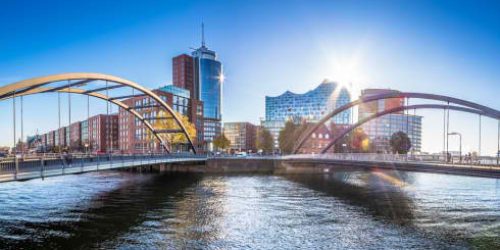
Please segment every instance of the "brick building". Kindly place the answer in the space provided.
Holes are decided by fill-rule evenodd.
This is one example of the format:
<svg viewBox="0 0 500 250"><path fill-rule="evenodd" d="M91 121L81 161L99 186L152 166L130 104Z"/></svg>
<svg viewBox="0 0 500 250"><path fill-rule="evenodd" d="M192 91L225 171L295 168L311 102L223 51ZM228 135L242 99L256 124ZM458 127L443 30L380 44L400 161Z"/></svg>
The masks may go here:
<svg viewBox="0 0 500 250"><path fill-rule="evenodd" d="M197 99L196 96L196 92L194 88L194 60L191 56L184 54L172 58L173 85L182 88L186 89L190 91L190 99L193 100Z"/></svg>
<svg viewBox="0 0 500 250"><path fill-rule="evenodd" d="M81 149L82 145L81 132L81 122L75 122L70 125L68 131L67 129L67 134L69 135L67 139L68 143L68 146L72 149Z"/></svg>
<svg viewBox="0 0 500 250"><path fill-rule="evenodd" d="M88 123L89 148L91 152L110 152L118 149L118 114L113 114L109 115L99 114L88 119Z"/></svg>
<svg viewBox="0 0 500 250"><path fill-rule="evenodd" d="M119 126L119 148L122 152L126 152L130 153L148 151L158 152L163 150L158 141L152 137L148 130L141 121L124 109L120 109L118 114ZM175 111L181 115L186 116L190 122L194 124L196 128L197 134L194 140L195 146L199 152L203 149L203 143L198 141L198 138L203 138L203 104L201 101L191 100L189 91L185 89L171 85L168 85L153 91L156 94L168 105ZM147 96L137 96L123 101L126 105L135 107L137 112L143 116L147 121L154 125L162 109L154 100ZM172 150L188 150L188 145L173 145Z"/></svg>

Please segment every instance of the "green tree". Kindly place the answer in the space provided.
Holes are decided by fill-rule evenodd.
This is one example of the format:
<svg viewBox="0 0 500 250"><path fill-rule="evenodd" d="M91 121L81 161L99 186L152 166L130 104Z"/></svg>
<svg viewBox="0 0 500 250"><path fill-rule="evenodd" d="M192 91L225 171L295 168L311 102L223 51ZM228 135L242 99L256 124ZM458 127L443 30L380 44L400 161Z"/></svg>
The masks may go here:
<svg viewBox="0 0 500 250"><path fill-rule="evenodd" d="M272 152L273 148L273 137L269 130L264 128L262 128L258 133L256 139L256 143L257 149L261 150L265 153L269 153Z"/></svg>
<svg viewBox="0 0 500 250"><path fill-rule="evenodd" d="M289 120L285 123L285 127L280 131L278 139L280 149L281 149L282 153L287 154L289 154L293 152L294 146L299 137L301 133L305 128L306 124L304 123L299 123L293 120Z"/></svg>
<svg viewBox="0 0 500 250"><path fill-rule="evenodd" d="M216 148L224 150L228 148L231 144L230 140L228 139L227 138L223 132L222 134L214 139L213 143Z"/></svg>
<svg viewBox="0 0 500 250"><path fill-rule="evenodd" d="M411 142L407 134L401 131L395 133L391 136L390 143L393 153L403 154L407 154L411 147L412 147Z"/></svg>

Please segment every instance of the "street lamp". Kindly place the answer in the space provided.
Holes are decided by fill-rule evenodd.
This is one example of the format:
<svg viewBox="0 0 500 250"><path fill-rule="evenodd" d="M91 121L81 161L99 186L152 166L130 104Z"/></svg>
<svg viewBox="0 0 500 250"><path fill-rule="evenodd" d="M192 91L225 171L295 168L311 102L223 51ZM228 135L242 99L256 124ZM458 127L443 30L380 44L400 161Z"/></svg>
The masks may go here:
<svg viewBox="0 0 500 250"><path fill-rule="evenodd" d="M459 153L459 159L461 164L462 160L462 137L461 133L456 132L452 132L447 134L449 135L447 136L452 135L458 135L460 140Z"/></svg>

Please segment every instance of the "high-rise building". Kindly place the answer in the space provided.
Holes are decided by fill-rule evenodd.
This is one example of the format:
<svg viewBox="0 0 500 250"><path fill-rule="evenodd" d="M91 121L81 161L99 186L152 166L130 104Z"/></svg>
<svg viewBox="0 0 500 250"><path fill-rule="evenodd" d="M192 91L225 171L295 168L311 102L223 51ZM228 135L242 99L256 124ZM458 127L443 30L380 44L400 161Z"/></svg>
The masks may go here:
<svg viewBox="0 0 500 250"><path fill-rule="evenodd" d="M209 145L213 140L214 138L220 135L221 131L222 109L222 94L223 74L221 62L217 60L217 56L215 51L209 50L205 45L204 37L202 37L202 46L193 52L192 55L194 59L194 86L195 94L199 100L203 101L204 105L204 139Z"/></svg>
<svg viewBox="0 0 500 250"><path fill-rule="evenodd" d="M225 122L223 130L225 135L230 142L230 146L229 149L233 151L244 152L251 151L255 151L256 147L255 142L256 144L256 136L257 130L256 126L248 122Z"/></svg>
<svg viewBox="0 0 500 250"><path fill-rule="evenodd" d="M203 139L206 150L211 150L211 144L214 138L220 135L221 131L222 111L222 87L224 79L222 65L220 61L218 61L216 52L209 49L205 44L203 25L202 28L202 42L201 47L192 52L191 56L183 54L173 58L173 85L188 89L191 93L191 99L203 102Z"/></svg>
<svg viewBox="0 0 500 250"><path fill-rule="evenodd" d="M268 129L273 136L276 148L278 148L278 136L286 121L293 118L300 118L297 120L304 120L312 123L317 122L326 115L335 109L350 102L351 98L348 90L334 82L324 80L317 88L302 94L297 94L287 91L280 96L272 97L266 96L265 103L265 111L266 115L262 125ZM331 122L338 124L346 124L350 123L351 112L347 110L332 118Z"/></svg>
<svg viewBox="0 0 500 250"><path fill-rule="evenodd" d="M406 113L404 111L400 111L377 118L361 126L370 139L374 151L385 153L391 152L390 139L393 134L400 131L406 133L410 139L412 146L411 151L416 152L420 152L421 150L422 117ZM380 100L359 104L358 119L363 119L382 111L404 106L405 101L404 98L389 98L391 99ZM366 89L361 92L361 98L365 98L370 96L389 93L399 93L398 91L387 89Z"/></svg>
<svg viewBox="0 0 500 250"><path fill-rule="evenodd" d="M177 56L172 59L172 71L173 85L182 88L186 89L190 91L190 99L196 99L196 93L194 87L194 60L191 56L184 54Z"/></svg>

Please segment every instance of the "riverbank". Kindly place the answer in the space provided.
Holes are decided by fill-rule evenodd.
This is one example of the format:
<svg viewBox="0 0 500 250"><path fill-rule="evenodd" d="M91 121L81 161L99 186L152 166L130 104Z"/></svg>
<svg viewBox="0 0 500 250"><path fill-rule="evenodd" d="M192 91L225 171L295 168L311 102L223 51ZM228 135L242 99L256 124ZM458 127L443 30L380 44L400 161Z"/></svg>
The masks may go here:
<svg viewBox="0 0 500 250"><path fill-rule="evenodd" d="M367 161L336 160L328 159L311 159L255 158L211 158L206 160L205 164L199 163L194 165L189 163L179 163L162 165L157 167L160 171L179 172L212 173L255 173L278 174L303 174L326 173L335 171L354 170L366 170L383 169L403 171L422 172L483 177L500 178L500 168L490 167L448 165L437 163L409 162Z"/></svg>

